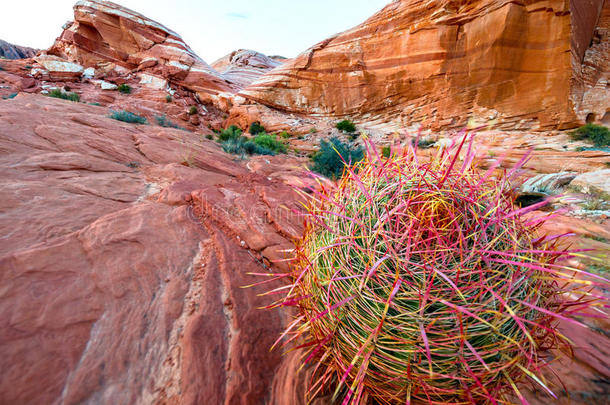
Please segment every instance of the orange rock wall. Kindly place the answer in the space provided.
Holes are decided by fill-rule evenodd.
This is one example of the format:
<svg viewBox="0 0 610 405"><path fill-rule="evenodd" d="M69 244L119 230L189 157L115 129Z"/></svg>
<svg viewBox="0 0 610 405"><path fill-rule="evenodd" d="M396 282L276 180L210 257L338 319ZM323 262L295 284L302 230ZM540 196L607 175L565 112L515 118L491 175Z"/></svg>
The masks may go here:
<svg viewBox="0 0 610 405"><path fill-rule="evenodd" d="M575 125L577 118L571 99L577 67L573 66L572 49L577 46L576 54L582 54L587 38L591 36L603 0L585 0L587 4L576 6L568 0L532 0L522 1L500 0L396 0L359 26L321 42L279 68L267 74L240 93L247 98L290 112L336 117L349 116L362 120L378 120L405 125L420 122L429 127L457 127L465 125L471 118L481 121L497 118L501 128L559 128ZM577 20L571 11L581 13Z"/></svg>

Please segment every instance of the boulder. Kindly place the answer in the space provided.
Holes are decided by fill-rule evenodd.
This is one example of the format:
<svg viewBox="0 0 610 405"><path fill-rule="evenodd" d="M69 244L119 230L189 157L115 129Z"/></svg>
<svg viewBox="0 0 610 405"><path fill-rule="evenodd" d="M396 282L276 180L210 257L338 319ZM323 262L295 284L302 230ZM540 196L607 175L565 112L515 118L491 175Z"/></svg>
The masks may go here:
<svg viewBox="0 0 610 405"><path fill-rule="evenodd" d="M48 75L50 81L79 81L84 71L83 66L77 63L72 62L66 59L51 55L41 54L34 58L35 61L44 68L44 70Z"/></svg>
<svg viewBox="0 0 610 405"><path fill-rule="evenodd" d="M116 84L108 82L102 80L101 82L100 80L100 88L103 90L117 90L118 88L118 86Z"/></svg>
<svg viewBox="0 0 610 405"><path fill-rule="evenodd" d="M283 64L265 55L255 51L240 49L229 54L219 59L211 65L214 69L221 73L225 79L241 88L246 87L256 80L261 76L271 70Z"/></svg>
<svg viewBox="0 0 610 405"><path fill-rule="evenodd" d="M577 176L570 182L570 186L578 189L585 193L602 197L610 201L610 169L605 169L581 174Z"/></svg>
<svg viewBox="0 0 610 405"><path fill-rule="evenodd" d="M168 79L173 83L187 88L194 92L213 94L225 91L234 91L234 86L230 84L217 72L192 51L177 33L150 19L136 12L108 1L96 0L82 0L77 2L74 8L74 22L65 26L64 31L48 52L87 67L101 67L110 63L114 64L117 71L122 70L124 74L137 70Z"/></svg>

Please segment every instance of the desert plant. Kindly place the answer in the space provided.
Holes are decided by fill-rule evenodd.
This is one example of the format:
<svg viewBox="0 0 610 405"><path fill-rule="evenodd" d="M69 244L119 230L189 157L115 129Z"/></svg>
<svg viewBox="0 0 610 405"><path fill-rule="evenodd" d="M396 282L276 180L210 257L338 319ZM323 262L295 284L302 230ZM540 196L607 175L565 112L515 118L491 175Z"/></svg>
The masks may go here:
<svg viewBox="0 0 610 405"><path fill-rule="evenodd" d="M53 98L57 98L65 100L67 100L75 102L79 102L80 101L80 97L77 93L71 92L65 92L59 89L54 89L49 92L48 96Z"/></svg>
<svg viewBox="0 0 610 405"><path fill-rule="evenodd" d="M156 116L155 119L158 125L164 127L169 128L173 128L182 130L186 130L185 128L180 126L176 124L170 120L164 115L162 116Z"/></svg>
<svg viewBox="0 0 610 405"><path fill-rule="evenodd" d="M286 153L286 146L273 135L265 134L267 133L263 133L255 136L252 140L255 144L263 148L265 148L272 152L277 153Z"/></svg>
<svg viewBox="0 0 610 405"><path fill-rule="evenodd" d="M16 97L18 93L12 93L10 94L2 97L3 100L7 100L12 99Z"/></svg>
<svg viewBox="0 0 610 405"><path fill-rule="evenodd" d="M328 141L320 140L320 150L312 157L313 164L310 169L332 179L336 179L341 177L346 165L355 163L363 159L364 151L363 147L357 147L343 142L337 138L332 138Z"/></svg>
<svg viewBox="0 0 610 405"><path fill-rule="evenodd" d="M165 99L167 103L171 103L173 101L173 97L172 96L168 94L169 95L166 95Z"/></svg>
<svg viewBox="0 0 610 405"><path fill-rule="evenodd" d="M261 144L257 144L254 139L250 139L250 140L242 136L230 138L222 142L222 148L225 152L238 155L274 155L277 153L268 147Z"/></svg>
<svg viewBox="0 0 610 405"><path fill-rule="evenodd" d="M261 122L254 122L250 125L249 129L249 133L252 135L256 135L260 133L265 133L266 131L266 129L259 123Z"/></svg>
<svg viewBox="0 0 610 405"><path fill-rule="evenodd" d="M354 123L348 120L342 120L336 124L336 128L341 131L344 132L348 133L352 133L356 131L356 127Z"/></svg>
<svg viewBox="0 0 610 405"><path fill-rule="evenodd" d="M196 106L191 106L189 109L188 113L189 115L193 115L197 114L198 111Z"/></svg>
<svg viewBox="0 0 610 405"><path fill-rule="evenodd" d="M386 158L389 158L392 152L392 150L391 146L383 146L382 149L382 156Z"/></svg>
<svg viewBox="0 0 610 405"><path fill-rule="evenodd" d="M313 127L309 130L310 135L311 134L313 134L318 132L317 128Z"/></svg>
<svg viewBox="0 0 610 405"><path fill-rule="evenodd" d="M148 124L146 118L140 116L128 111L111 111L109 117L116 120L128 123L143 124Z"/></svg>
<svg viewBox="0 0 610 405"><path fill-rule="evenodd" d="M288 139L292 137L292 134L291 134L286 131L282 131L279 133L279 137L283 139Z"/></svg>
<svg viewBox="0 0 610 405"><path fill-rule="evenodd" d="M90 104L88 105L97 106L101 106L103 105L98 102L91 102L87 104Z"/></svg>
<svg viewBox="0 0 610 405"><path fill-rule="evenodd" d="M610 146L610 130L606 127L601 125L591 124L587 124L581 127L574 131L570 135L573 140L583 140L592 142L595 146L600 147Z"/></svg>
<svg viewBox="0 0 610 405"><path fill-rule="evenodd" d="M235 139L240 138L242 134L242 130L238 127L236 125L232 125L227 128L221 131L218 135L218 139L220 142L224 142L230 139Z"/></svg>
<svg viewBox="0 0 610 405"><path fill-rule="evenodd" d="M125 84L120 84L119 86L118 84L117 90L121 93L126 94L130 94L132 91L132 89L129 85Z"/></svg>
<svg viewBox="0 0 610 405"><path fill-rule="evenodd" d="M211 134L207 134L205 137L207 138L205 139L212 140L214 139L214 136Z"/></svg>
<svg viewBox="0 0 610 405"><path fill-rule="evenodd" d="M382 160L369 144L369 155L347 171L339 183L311 188L309 208L305 215L305 234L297 246L291 273L272 275L278 278L290 277L294 283L270 292L289 291L286 297L271 306L297 306L298 314L276 344L289 335L284 344L298 340L305 363L315 362L309 396L328 391L345 404L471 404L511 404L511 394L527 404L517 386L528 380L551 392L540 371L547 363L544 351L557 348L565 349L569 342L557 329L558 319L579 324L568 315L581 314L593 303L588 286L592 281L579 280L577 269L563 267L571 253L560 249L558 237L539 237L537 230L543 220L524 216L538 207L514 208L509 178L495 179L493 168L486 172L473 168L474 153L467 153L463 161L458 161L461 147L429 161L416 158L413 147ZM586 274L607 287L608 282L597 276Z"/></svg>

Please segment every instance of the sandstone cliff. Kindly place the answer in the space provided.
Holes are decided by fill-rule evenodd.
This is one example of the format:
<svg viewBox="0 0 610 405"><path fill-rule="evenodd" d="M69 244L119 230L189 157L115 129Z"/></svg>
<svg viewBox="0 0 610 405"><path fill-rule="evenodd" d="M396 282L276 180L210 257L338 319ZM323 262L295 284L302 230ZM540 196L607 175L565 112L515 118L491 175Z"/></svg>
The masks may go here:
<svg viewBox="0 0 610 405"><path fill-rule="evenodd" d="M259 78L264 74L282 64L282 63L256 51L242 49L233 52L219 59L211 65L215 70L221 73L226 80L237 85L242 88L247 86Z"/></svg>
<svg viewBox="0 0 610 405"><path fill-rule="evenodd" d="M64 25L64 31L47 53L78 63L85 67L103 67L111 63L126 69L146 72L154 77L165 80L203 94L215 94L226 91L232 91L233 87L205 62L193 52L177 33L150 19L126 8L110 2L101 0L83 0L77 2L74 8L74 22Z"/></svg>
<svg viewBox="0 0 610 405"><path fill-rule="evenodd" d="M378 120L404 126L420 122L429 127L461 127L471 119L478 121L494 119L506 128L557 128L570 127L590 113L581 100L587 99L583 85L583 72L590 69L607 76L607 61L610 57L607 46L598 46L597 56L587 56L599 61L598 66L582 63L597 24L600 36L607 30L607 20L599 17L604 0L571 1L559 0L533 0L523 1L501 0L395 0L363 24L321 42L279 68L267 74L239 94L250 99L285 111L331 117L349 116L363 120ZM599 106L587 105L604 115ZM602 90L607 100L608 88ZM585 72L586 77L596 76Z"/></svg>
<svg viewBox="0 0 610 405"><path fill-rule="evenodd" d="M35 56L38 50L31 48L22 46L14 45L0 39L0 57L8 59L20 59L27 58Z"/></svg>

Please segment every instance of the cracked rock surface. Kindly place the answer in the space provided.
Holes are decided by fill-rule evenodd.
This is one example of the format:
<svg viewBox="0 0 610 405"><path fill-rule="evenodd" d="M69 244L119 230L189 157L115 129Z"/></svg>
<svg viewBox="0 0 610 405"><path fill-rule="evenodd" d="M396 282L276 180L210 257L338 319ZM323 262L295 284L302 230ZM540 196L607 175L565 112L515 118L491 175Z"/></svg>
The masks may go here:
<svg viewBox="0 0 610 405"><path fill-rule="evenodd" d="M271 394L273 377L282 360L281 351L269 352L269 348L283 329L286 313L257 309L270 303L272 298L257 295L273 286L242 288L259 280L247 273L268 271L269 260L279 259L299 230L298 222L283 214L279 205L297 201L288 185L252 173L216 145L195 133L146 125L131 125L107 118L107 109L40 96L23 94L8 102L0 102L0 229L0 369L0 404L148 404L152 403L211 404L233 403L248 404L265 403Z"/></svg>

